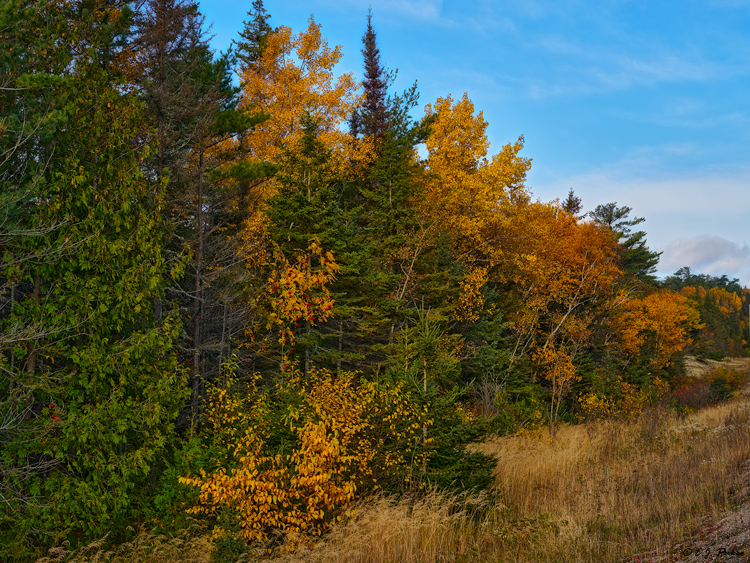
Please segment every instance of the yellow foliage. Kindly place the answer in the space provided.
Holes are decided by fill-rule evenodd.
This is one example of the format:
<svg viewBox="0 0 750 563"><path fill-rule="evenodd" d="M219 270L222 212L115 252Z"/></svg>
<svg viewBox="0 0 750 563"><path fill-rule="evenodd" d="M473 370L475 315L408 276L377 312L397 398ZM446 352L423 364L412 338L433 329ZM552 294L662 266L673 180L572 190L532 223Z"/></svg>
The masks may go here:
<svg viewBox="0 0 750 563"><path fill-rule="evenodd" d="M332 253L321 248L317 240L312 240L305 252L299 251L294 262L289 262L278 249L274 253L274 262L270 265L272 269L258 302L266 319L264 328L278 331L278 341L283 345L293 346L295 341L295 330L303 323L315 324L331 317L334 302L327 287L340 269L336 263ZM249 329L246 334L249 339L254 338L253 330Z"/></svg>
<svg viewBox="0 0 750 563"><path fill-rule="evenodd" d="M550 411L552 420L557 420L558 412L563 399L570 391L574 382L580 380L576 375L576 371L573 362L573 355L565 349L549 346L536 351L533 357L534 361L540 366L542 376L551 384L551 396Z"/></svg>
<svg viewBox="0 0 750 563"><path fill-rule="evenodd" d="M326 252L313 240L308 248L308 253L298 253L296 262L292 264L285 260L279 260L267 283L267 293L271 309L268 316L268 328L275 326L286 326L290 323L305 320L315 324L317 315L319 322L330 317L333 304L326 285L332 281L339 269L331 252ZM312 296L311 291L316 289L321 292L321 296Z"/></svg>
<svg viewBox="0 0 750 563"><path fill-rule="evenodd" d="M488 276L487 268L478 267L470 269L461 285L461 292L455 310L455 319L464 322L475 322L479 319L479 315L485 304L485 299L481 292L481 287L487 282Z"/></svg>
<svg viewBox="0 0 750 563"><path fill-rule="evenodd" d="M524 186L525 176L530 166L530 160L517 156L524 144L522 136L516 143L507 145L489 161L487 157L489 142L486 135L487 124L481 112L475 115L473 103L465 96L455 104L450 96L438 99L434 105L426 105L426 115L435 117L427 143L429 173L433 174L427 182L424 199L421 203L425 215L439 217L448 232L452 234L461 251L472 252L488 252L487 242L488 227L502 218L513 201L529 199Z"/></svg>
<svg viewBox="0 0 750 563"><path fill-rule="evenodd" d="M508 325L518 336L514 354L521 356L526 350L553 348L566 349L572 354L588 341L593 329L593 312L596 307L604 307L617 297L617 283L622 273L617 264L617 250L615 241L607 231L592 223L578 223L571 216L552 204L532 203L518 206L517 211L511 219L499 250L504 260L496 275L514 289L507 319Z"/></svg>
<svg viewBox="0 0 750 563"><path fill-rule="evenodd" d="M707 290L702 287L695 287L689 286L681 289L681 294L694 300L706 299L717 306L723 315L739 320L739 316L742 309L742 298L737 294L720 287L713 287Z"/></svg>
<svg viewBox="0 0 750 563"><path fill-rule="evenodd" d="M352 73L343 74L334 80L333 69L342 57L341 47L330 48L321 33L321 27L311 15L307 30L295 36L289 27L281 26L268 36L265 47L256 65L247 68L241 77L242 93L241 108L252 114L265 111L270 117L255 128L242 142L244 148L249 149L252 160L279 163L285 150L299 153L303 131L302 119L308 114L317 125L318 138L333 154L333 166L340 172L348 172L351 166L361 167L374 156L373 140L355 142L341 129L359 100L357 93L359 86ZM272 194L276 191L273 181L268 181L261 199Z"/></svg>
<svg viewBox="0 0 750 563"><path fill-rule="evenodd" d="M618 377L616 383L617 390L616 397L607 397L597 393L589 392L579 397L580 417L588 420L613 418L623 415L627 416L640 414L651 404L655 403L664 397L669 390L669 384L658 377L654 378L649 389L639 389L636 385L628 383Z"/></svg>
<svg viewBox="0 0 750 563"><path fill-rule="evenodd" d="M211 514L224 507L239 513L240 537L248 542L265 541L274 530L299 538L322 533L338 512L349 506L362 489L377 487L376 475L381 472L401 472L407 482L411 479L409 468L426 464L425 454L415 449L431 421L427 418L425 409L412 405L400 384L389 385L368 381L357 382L355 374L344 373L337 377L325 370L312 369L306 377L298 371L291 379L288 388L299 393L302 402L290 404L283 421L297 439L274 452L269 449L269 398L253 386L239 394L230 381L209 393L207 417L216 442L230 450L230 467L221 467L210 475L202 472L200 476L181 477L180 482L200 489L200 503L189 512ZM216 528L215 535L225 533L221 528Z"/></svg>
<svg viewBox="0 0 750 563"><path fill-rule="evenodd" d="M612 399L600 395L592 392L589 392L579 397L579 407L581 412L580 417L587 420L603 419L612 418L617 415L618 411L617 407Z"/></svg>

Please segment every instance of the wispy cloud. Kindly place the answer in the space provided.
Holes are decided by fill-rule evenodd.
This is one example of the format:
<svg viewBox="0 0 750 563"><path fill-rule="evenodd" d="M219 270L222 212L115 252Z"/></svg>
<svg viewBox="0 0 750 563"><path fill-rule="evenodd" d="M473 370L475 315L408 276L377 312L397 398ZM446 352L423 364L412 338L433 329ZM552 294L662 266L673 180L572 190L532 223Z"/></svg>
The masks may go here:
<svg viewBox="0 0 750 563"><path fill-rule="evenodd" d="M696 271L715 276L726 275L731 278L739 278L743 285L750 286L750 248L747 243L741 244L713 235L703 235L694 237L675 240L666 247L661 257L659 268L662 272L673 272L683 267L687 266Z"/></svg>
<svg viewBox="0 0 750 563"><path fill-rule="evenodd" d="M705 83L735 73L722 64L685 55L668 52L646 56L613 52L591 46L583 47L554 37L539 42L551 49L558 49L551 55L562 58L557 65L551 65L556 71L554 76L541 80L537 77L528 78L527 93L532 99L543 99L553 97L591 95L651 86L658 84L690 82Z"/></svg>
<svg viewBox="0 0 750 563"><path fill-rule="evenodd" d="M381 4L383 9L403 15L412 19L434 21L440 19L443 4L442 0L388 0Z"/></svg>
<svg viewBox="0 0 750 563"><path fill-rule="evenodd" d="M646 218L646 223L639 227L646 231L649 246L656 251L665 251L659 267L662 274L668 274L684 266L699 267L708 273L734 275L750 286L750 257L746 246L750 241L750 200L747 196L750 191L750 168L733 167L722 170L695 170L669 174L659 170L658 158L652 158L645 152L627 160L580 175L568 177L544 184L532 184L535 194L543 200L564 197L570 187L583 199L585 209L591 210L599 204L615 202L620 206L631 206L633 215ZM733 247L719 245L716 241L737 241ZM696 233L704 233L697 240Z"/></svg>
<svg viewBox="0 0 750 563"><path fill-rule="evenodd" d="M443 0L329 0L325 0L326 5L336 4L340 7L344 5L355 8L362 13L366 13L371 6L374 14L378 18L400 17L411 20L436 21L441 18L443 6Z"/></svg>

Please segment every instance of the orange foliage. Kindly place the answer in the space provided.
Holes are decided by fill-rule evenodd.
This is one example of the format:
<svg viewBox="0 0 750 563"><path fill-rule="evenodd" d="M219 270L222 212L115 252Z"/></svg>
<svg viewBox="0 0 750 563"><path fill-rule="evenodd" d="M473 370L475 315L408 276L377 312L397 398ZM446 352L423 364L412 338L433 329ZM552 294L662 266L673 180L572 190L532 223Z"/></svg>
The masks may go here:
<svg viewBox="0 0 750 563"><path fill-rule="evenodd" d="M481 288L487 281L488 277L486 268L478 267L470 270L466 275L464 280L461 285L461 293L455 308L455 318L460 321L465 322L476 322L479 318L479 313L484 308L485 300L481 292Z"/></svg>
<svg viewBox="0 0 750 563"><path fill-rule="evenodd" d="M334 280L339 268L330 252L325 252L316 241L312 241L306 253L298 253L295 263L291 263L278 252L271 276L268 279L262 299L267 318L266 329L278 329L280 343L294 344L294 329L298 327L300 322L308 322L313 325L318 321L324 321L332 315L333 301L328 290L327 285Z"/></svg>
<svg viewBox="0 0 750 563"><path fill-rule="evenodd" d="M592 223L578 223L568 214L551 204L532 203L518 208L501 246L503 266L498 275L515 289L516 297L512 306L514 310L508 321L519 337L519 342L526 340L518 351L522 353L536 336L537 346L545 349L556 342L578 346L589 338L592 309L615 298L615 286L622 273L616 264L617 254L616 243L608 231Z"/></svg>
<svg viewBox="0 0 750 563"><path fill-rule="evenodd" d="M232 469L221 468L209 475L202 471L200 476L180 477L180 483L198 488L200 492L199 504L188 512L211 514L223 508L230 508L239 515L239 536L247 542L266 541L277 532L287 533L299 541L310 535L320 535L339 512L349 506L363 487L377 487L374 470L399 473L409 482L409 466L418 467L426 462L426 453L415 449L425 428L432 424L424 408L414 405L400 384L391 385L359 380L354 374L345 372L336 377L324 370L312 369L306 377L297 372L288 385L300 395L301 402L289 405L284 421L297 440L282 445L278 453L269 449L269 423L272 399L254 385L240 392L232 388L232 380L210 392L206 414L216 442L228 449L234 462ZM216 527L214 535L223 535L224 530Z"/></svg>
<svg viewBox="0 0 750 563"><path fill-rule="evenodd" d="M618 343L619 348L628 355L635 355L640 351L649 335L654 336L655 348L652 365L662 367L670 365L674 354L683 350L692 342L687 331L701 328L699 314L688 298L681 294L671 291L665 290L652 293L643 298L631 300L623 305L620 314L616 317L614 322L619 334Z"/></svg>

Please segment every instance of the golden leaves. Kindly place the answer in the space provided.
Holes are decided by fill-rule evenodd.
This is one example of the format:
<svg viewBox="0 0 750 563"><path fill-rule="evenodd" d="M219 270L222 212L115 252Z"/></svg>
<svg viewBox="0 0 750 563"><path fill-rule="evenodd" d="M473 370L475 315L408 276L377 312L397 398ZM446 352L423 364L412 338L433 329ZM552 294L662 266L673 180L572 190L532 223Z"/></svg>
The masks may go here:
<svg viewBox="0 0 750 563"><path fill-rule="evenodd" d="M341 47L330 49L326 40L321 37L321 26L310 16L308 30L295 36L290 28L282 26L268 36L266 45L255 67L248 68L242 76L242 107L250 113L267 112L271 117L257 126L244 142L251 152L251 160L279 163L285 149L299 153L303 132L303 120L308 114L318 126L317 137L332 152L334 166L343 171L351 162L368 161L373 151L372 142L352 143L350 137L342 129L358 100L356 92L359 86L352 73L343 74L334 80L333 69L342 57ZM265 196L275 193L275 187L269 187Z"/></svg>
<svg viewBox="0 0 750 563"><path fill-rule="evenodd" d="M649 338L653 339L654 355L650 363L658 368L670 365L674 354L685 349L691 342L688 332L701 327L699 314L689 299L678 293L667 290L660 290L641 298L633 299L624 304L613 321L618 333L617 346L626 354L632 356L638 354Z"/></svg>
<svg viewBox="0 0 750 563"><path fill-rule="evenodd" d="M267 539L274 530L294 536L319 535L340 512L351 504L360 490L376 485L373 474L376 465L388 470L426 461L425 455L410 450L429 423L425 411L411 403L401 386L360 380L350 372L336 376L325 370L312 369L306 377L297 371L288 384L301 396L299 402L289 404L285 422L297 439L281 452L273 452L268 443L268 397L253 386L243 391L234 388L231 382L210 392L207 412L211 431L223 440L232 436L235 444L226 444L233 453L234 466L227 470L220 468L210 475L202 471L199 477L181 477L179 482L199 489L200 501L190 512L210 514L222 507L230 508L240 515L240 537L249 542ZM400 443L402 447L384 448L386 443ZM223 530L216 528L214 534L222 534Z"/></svg>
<svg viewBox="0 0 750 563"><path fill-rule="evenodd" d="M333 303L327 285L334 280L339 268L331 252L325 252L316 241L311 241L306 253L298 252L295 263L290 263L279 253L271 275L268 279L264 296L264 303L268 305L266 329L275 328L279 331L279 343L287 342L294 343L294 328L298 327L300 322L310 322L311 324L328 319L332 315Z"/></svg>
<svg viewBox="0 0 750 563"><path fill-rule="evenodd" d="M524 183L526 173L530 167L530 160L517 156L523 145L523 138L519 138L518 143L506 145L498 155L488 161L487 154L489 142L486 136L487 125L481 112L475 115L473 103L465 96L455 104L450 96L438 99L435 104L426 106L426 114L434 117L430 135L426 142L429 171L432 175L427 184L426 196L423 202L424 212L438 217L464 251L489 253L493 250L487 245L492 226L503 220L513 202L527 199Z"/></svg>
<svg viewBox="0 0 750 563"><path fill-rule="evenodd" d="M476 267L470 270L461 284L461 292L455 310L455 318L460 321L465 322L475 322L479 319L479 315L485 304L485 299L481 292L481 287L488 281L488 273L486 268Z"/></svg>

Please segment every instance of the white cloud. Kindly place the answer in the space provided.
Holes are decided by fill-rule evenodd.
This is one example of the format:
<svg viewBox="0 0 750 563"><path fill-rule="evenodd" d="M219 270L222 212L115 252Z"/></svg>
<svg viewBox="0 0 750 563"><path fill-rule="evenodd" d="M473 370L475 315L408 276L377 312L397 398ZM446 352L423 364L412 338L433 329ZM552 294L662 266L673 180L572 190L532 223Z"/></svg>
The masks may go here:
<svg viewBox="0 0 750 563"><path fill-rule="evenodd" d="M750 248L746 242L742 244L730 241L721 237L713 235L701 235L699 236L675 240L668 244L663 253L660 260L659 268L662 273L672 273L683 267L688 266L694 271L716 276L727 275L730 279L739 278L743 285L750 286Z"/></svg>
<svg viewBox="0 0 750 563"><path fill-rule="evenodd" d="M628 158L592 170L586 173L556 180L540 187L539 196L546 197L547 193L566 193L570 186L583 198L586 208L594 208L597 204L615 201L633 208L638 215L673 215L677 221L682 216L703 217L703 221L711 221L714 216L722 220L750 216L750 168L736 166L722 170L703 169L669 174L660 169L665 155L677 154L689 156L695 151L690 144L676 144L657 147L646 147L635 150ZM694 232L699 225L687 225ZM743 232L750 234L750 223Z"/></svg>

